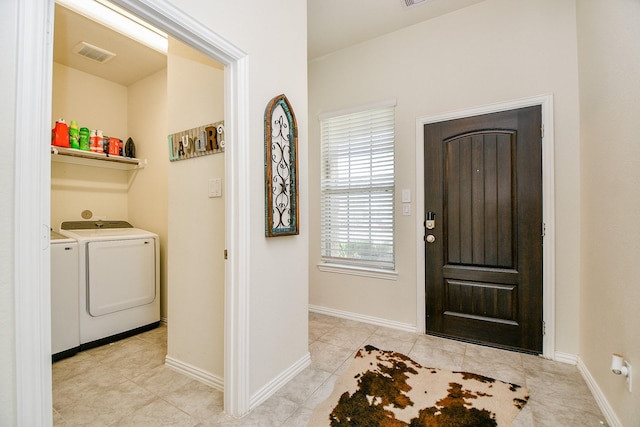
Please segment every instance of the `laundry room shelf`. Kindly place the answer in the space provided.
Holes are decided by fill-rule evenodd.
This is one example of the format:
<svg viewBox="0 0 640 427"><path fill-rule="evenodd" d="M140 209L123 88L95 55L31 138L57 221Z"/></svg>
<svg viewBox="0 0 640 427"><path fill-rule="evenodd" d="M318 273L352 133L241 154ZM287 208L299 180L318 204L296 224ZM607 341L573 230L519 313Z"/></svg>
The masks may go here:
<svg viewBox="0 0 640 427"><path fill-rule="evenodd" d="M92 152L68 148L51 146L51 152L52 156L51 158L53 162L67 163L106 168L128 170L143 168L145 164L140 159L117 156L108 156Z"/></svg>

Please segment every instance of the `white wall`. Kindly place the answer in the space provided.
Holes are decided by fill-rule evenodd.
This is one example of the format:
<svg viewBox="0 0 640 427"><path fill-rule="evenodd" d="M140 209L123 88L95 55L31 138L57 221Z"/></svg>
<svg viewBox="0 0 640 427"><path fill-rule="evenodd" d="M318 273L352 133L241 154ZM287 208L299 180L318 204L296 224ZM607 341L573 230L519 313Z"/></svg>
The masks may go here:
<svg viewBox="0 0 640 427"><path fill-rule="evenodd" d="M168 284L168 357L198 368L221 379L224 375L224 289L225 267L223 255L225 240L225 198L208 198L208 180L214 178L224 178L224 154L220 153L201 157L171 162L168 166ZM170 39L169 44L167 76L168 110L168 135L219 121L224 119L224 67L212 60L177 41ZM163 140L168 162L168 143L165 135Z"/></svg>
<svg viewBox="0 0 640 427"><path fill-rule="evenodd" d="M167 268L168 224L167 203L168 171L169 165L167 143L167 110L168 106L167 95L167 70L164 69L133 84L128 87L128 105L127 112L128 134L136 145L136 157L147 161L144 169L139 170L132 179L127 199L129 220L136 227L152 231L160 236L160 275L161 317L167 318Z"/></svg>
<svg viewBox="0 0 640 427"><path fill-rule="evenodd" d="M640 273L637 268L640 251L640 196L640 145L637 138L640 133L640 85L637 80L640 75L640 3L633 0L596 0L588 2L577 2L579 60L580 66L580 90L582 177L582 274L580 338L580 357L624 426L637 426L640 419L640 400L638 392L640 385L640 285ZM612 374L609 369L612 352L621 353L633 366L633 393L627 392L624 378Z"/></svg>
<svg viewBox="0 0 640 427"><path fill-rule="evenodd" d="M556 249L556 350L573 354L578 352L579 274L580 227L578 102L575 4L573 0L548 0L532 1L489 0L309 62L310 134L311 227L310 250L310 304L413 325L425 319L416 319L416 289L418 279L416 275L416 239L423 235L423 229L416 229L415 210L411 216L402 216L400 197L396 197L396 253L398 280L368 279L318 271L316 265L320 260L320 160L319 114L396 97L396 190L411 189L415 201L416 118L549 93L553 94L555 111Z"/></svg>
<svg viewBox="0 0 640 427"><path fill-rule="evenodd" d="M0 425L10 426L16 424L16 374L15 351L14 286L14 169L15 153L13 148L16 132L15 126L16 74L17 26L17 0L0 1L0 37L4 59L0 64L0 102L0 132L4 137L0 145L2 152L0 159L0 234L4 237L0 238L0 343L0 409Z"/></svg>
<svg viewBox="0 0 640 427"><path fill-rule="evenodd" d="M308 220L307 139L307 100L306 1L272 0L268 2L260 0L235 1L173 0L174 4L228 40L248 55L249 88L248 92L249 106L248 129L251 142L248 179L251 190L250 223L246 224L250 245L248 264L250 309L250 394L254 394L308 353L307 343L308 325L307 311L308 295L308 235L311 225ZM268 239L264 238L264 109L271 98L283 93L289 98L297 118L299 131L300 199L300 216L301 232L299 236L280 237Z"/></svg>

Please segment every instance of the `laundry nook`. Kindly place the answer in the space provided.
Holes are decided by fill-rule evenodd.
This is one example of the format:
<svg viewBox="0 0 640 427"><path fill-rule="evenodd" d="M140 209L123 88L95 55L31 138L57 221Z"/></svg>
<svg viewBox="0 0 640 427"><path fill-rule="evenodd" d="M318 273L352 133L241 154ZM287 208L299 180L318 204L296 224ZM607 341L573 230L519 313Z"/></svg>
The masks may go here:
<svg viewBox="0 0 640 427"><path fill-rule="evenodd" d="M222 385L223 338L225 213L224 176L224 67L209 57L176 40L107 1L97 11L91 9L99 3L62 0L55 3L51 120L51 306L52 358L55 363L106 345L120 345L145 333L162 336L154 363L195 369ZM211 337L210 341L190 334L197 325Z"/></svg>

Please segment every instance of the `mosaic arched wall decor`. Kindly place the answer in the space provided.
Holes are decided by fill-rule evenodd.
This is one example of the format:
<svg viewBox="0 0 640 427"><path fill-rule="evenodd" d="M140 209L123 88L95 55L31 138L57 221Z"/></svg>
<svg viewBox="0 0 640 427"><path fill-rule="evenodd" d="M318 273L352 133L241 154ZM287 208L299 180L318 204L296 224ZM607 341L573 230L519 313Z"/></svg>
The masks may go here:
<svg viewBox="0 0 640 427"><path fill-rule="evenodd" d="M265 236L270 237L299 234L298 213L298 177L297 152L298 146L297 124L294 112L286 96L282 94L272 99L268 104L265 111Z"/></svg>

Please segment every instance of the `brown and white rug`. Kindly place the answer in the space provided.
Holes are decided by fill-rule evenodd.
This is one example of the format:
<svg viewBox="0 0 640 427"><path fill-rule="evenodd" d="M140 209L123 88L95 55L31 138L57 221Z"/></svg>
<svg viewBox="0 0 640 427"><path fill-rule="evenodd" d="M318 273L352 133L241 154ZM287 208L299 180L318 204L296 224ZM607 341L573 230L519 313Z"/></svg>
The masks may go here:
<svg viewBox="0 0 640 427"><path fill-rule="evenodd" d="M333 393L329 398L315 408L308 425L312 427L337 426L432 427L442 426L451 427L472 427L509 426L528 400L529 394L527 388L471 373L450 371L422 366L401 353L379 350L371 345L358 350L348 370L337 380Z"/></svg>

